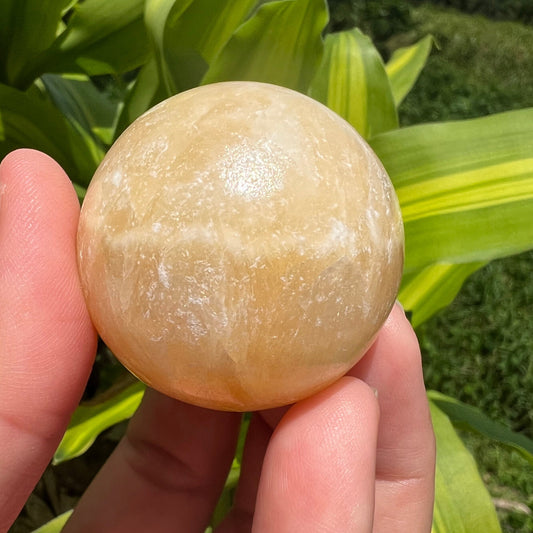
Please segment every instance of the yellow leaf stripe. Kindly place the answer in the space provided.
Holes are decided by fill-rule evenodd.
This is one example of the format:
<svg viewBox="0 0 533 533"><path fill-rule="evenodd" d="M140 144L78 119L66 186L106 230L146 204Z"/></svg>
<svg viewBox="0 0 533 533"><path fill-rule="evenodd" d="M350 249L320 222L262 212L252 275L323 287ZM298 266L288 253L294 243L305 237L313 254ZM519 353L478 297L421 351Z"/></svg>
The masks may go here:
<svg viewBox="0 0 533 533"><path fill-rule="evenodd" d="M459 172L399 187L397 192L402 208L402 213L405 221L410 221L430 216L502 205L510 202L533 200L533 158L529 158L492 165L473 170Z"/></svg>

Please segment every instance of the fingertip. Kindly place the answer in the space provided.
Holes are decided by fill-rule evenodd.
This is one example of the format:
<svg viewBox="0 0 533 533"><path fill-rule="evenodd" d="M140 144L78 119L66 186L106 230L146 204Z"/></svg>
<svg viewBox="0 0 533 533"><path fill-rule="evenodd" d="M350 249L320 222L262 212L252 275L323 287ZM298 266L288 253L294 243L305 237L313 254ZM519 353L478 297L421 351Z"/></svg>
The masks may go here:
<svg viewBox="0 0 533 533"><path fill-rule="evenodd" d="M356 418L363 414L370 419L379 418L379 406L376 395L376 391L359 379L351 376L344 376L325 389L304 400L299 401L290 408L281 420L280 425L289 423L296 423L304 417L311 416L315 419L322 418L322 422L328 423L332 417L345 419L347 423L353 424Z"/></svg>
<svg viewBox="0 0 533 533"><path fill-rule="evenodd" d="M405 347L415 352L419 353L420 351L418 339L401 303L398 300L393 307L389 316L384 325L383 330L386 334L399 338L405 345Z"/></svg>
<svg viewBox="0 0 533 533"><path fill-rule="evenodd" d="M330 530L347 530L370 531L373 517L375 457L379 416L379 406L373 389L358 379L344 376L328 388L292 406L283 417L273 434L265 458L258 495L254 525L254 531L267 531L269 526L278 531L303 531L309 528L316 530L326 526Z"/></svg>
<svg viewBox="0 0 533 533"><path fill-rule="evenodd" d="M66 176L63 170L55 160L46 154L37 150L28 148L19 148L8 153L0 162L0 172L4 175L22 176L29 167L32 171L35 169L35 165L41 166L43 165L60 172Z"/></svg>
<svg viewBox="0 0 533 533"><path fill-rule="evenodd" d="M6 155L0 163L0 182L1 194L5 195L8 189L15 189L11 197L19 197L27 201L30 192L43 197L48 202L58 206L66 206L66 213L74 212L75 215L79 210L79 204L75 190L68 176L57 162L45 153L32 149L22 148L13 151Z"/></svg>
<svg viewBox="0 0 533 533"><path fill-rule="evenodd" d="M333 465L336 459L344 457L340 449L346 449L346 442L352 443L352 435L357 431L351 426L357 426L358 416L351 416L352 408L359 409L371 419L377 421L379 408L374 391L359 380L351 377L344 377L322 391L295 404L262 411L253 415L247 435L238 488L231 513L220 527L221 531L249 530L253 520L255 524L254 531L270 530L283 531L286 526L286 508L281 514L277 511L271 511L282 519L274 525L268 522L268 514L272 500L269 487L275 487L285 470L277 458L287 459L291 469L299 463L323 465ZM303 471L300 477L291 474L291 484L309 480L309 473ZM257 497L260 482L263 486L263 494ZM327 476L320 476L319 490ZM336 448L334 454L330 453L330 444ZM337 427L329 428L332 420ZM296 454L295 460L290 459L291 454ZM371 439L372 427L367 432ZM264 458L268 449L268 456L265 463ZM256 514L256 502L260 506ZM353 449L347 455L351 458ZM277 490L273 488L274 496Z"/></svg>
<svg viewBox="0 0 533 533"><path fill-rule="evenodd" d="M367 452L367 448L375 450L380 413L379 403L374 389L361 380L350 376L344 376L332 385L310 397L297 403L289 409L274 432L274 438L287 439L290 446L299 446L309 454L316 454L316 462L324 459L341 470L347 457Z"/></svg>
<svg viewBox="0 0 533 533"><path fill-rule="evenodd" d="M422 357L418 338L401 305L396 303L369 350L360 361L348 374L362 379L378 390L383 387L382 377L386 374L397 382L401 381L423 383L422 368Z"/></svg>

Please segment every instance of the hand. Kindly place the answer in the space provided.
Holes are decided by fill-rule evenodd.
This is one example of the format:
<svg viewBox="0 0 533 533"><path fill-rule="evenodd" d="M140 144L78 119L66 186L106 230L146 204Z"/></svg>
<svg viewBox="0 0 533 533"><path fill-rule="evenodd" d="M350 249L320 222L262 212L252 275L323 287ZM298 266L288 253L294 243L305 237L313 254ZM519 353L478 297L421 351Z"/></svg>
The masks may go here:
<svg viewBox="0 0 533 533"><path fill-rule="evenodd" d="M400 307L396 306L369 353L348 375L320 393L288 408L260 412L252 416L234 508L217 532L261 532L336 531L415 533L430 532L433 504L435 449L416 338ZM51 159L35 151L23 150L9 154L0 167L0 428L0 532L9 528L50 460L82 394L95 355L97 338L87 313L79 285L76 266L75 237L79 210L77 198L66 175ZM122 441L84 495L64 532L167 532L204 532L233 458L240 414L215 412L185 404L148 390Z"/></svg>

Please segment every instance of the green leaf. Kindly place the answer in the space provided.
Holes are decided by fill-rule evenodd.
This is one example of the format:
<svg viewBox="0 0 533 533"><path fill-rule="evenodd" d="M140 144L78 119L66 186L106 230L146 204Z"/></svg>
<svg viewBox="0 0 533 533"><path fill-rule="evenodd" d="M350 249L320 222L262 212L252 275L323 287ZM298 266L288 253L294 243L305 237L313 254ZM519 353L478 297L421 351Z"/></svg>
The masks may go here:
<svg viewBox="0 0 533 533"><path fill-rule="evenodd" d="M60 533L70 517L73 511L74 510L69 510L56 517L42 526L37 529L32 532L34 533Z"/></svg>
<svg viewBox="0 0 533 533"><path fill-rule="evenodd" d="M143 19L144 0L86 0L77 5L66 29L43 54L27 66L21 76L21 83L28 85L37 77L46 72L59 73L85 73L89 75L118 74L132 70L144 64L148 58L148 41Z"/></svg>
<svg viewBox="0 0 533 533"><path fill-rule="evenodd" d="M521 252L533 247L533 225L530 220L533 206L533 107L468 121L421 125L388 132L372 139L371 144L393 180L402 209L406 239L405 273L410 274L435 263L466 263L483 262Z"/></svg>
<svg viewBox="0 0 533 533"><path fill-rule="evenodd" d="M178 19L181 14L191 5L194 0L146 0L144 10L144 17L153 52L149 69L146 74L150 76L157 83L155 91L164 93L163 99L174 94L173 87L172 77L166 64L164 56L165 38L165 29L169 18ZM152 67L156 67L155 75Z"/></svg>
<svg viewBox="0 0 533 533"><path fill-rule="evenodd" d="M47 102L40 100L20 91L0 84L0 157L4 156L12 150L23 147L37 149L47 154L56 160L63 168L74 182L83 185L87 185L103 155L87 133L75 127L55 108Z"/></svg>
<svg viewBox="0 0 533 533"><path fill-rule="evenodd" d="M378 134L398 127L398 117L390 85L381 56L370 39L357 29L330 34L326 37L324 56L319 69L310 87L309 94L326 105L348 121L366 139Z"/></svg>
<svg viewBox="0 0 533 533"><path fill-rule="evenodd" d="M440 263L432 265L404 276L398 297L405 309L411 312L411 324L415 328L427 320L437 312L450 304L458 293L465 280L474 272L486 264L482 262L475 263L455 264Z"/></svg>
<svg viewBox="0 0 533 533"><path fill-rule="evenodd" d="M235 493L240 476L241 465L235 460L234 460L230 470L223 489L213 513L211 520L212 527L211 531L217 527L224 519L230 511L233 506Z"/></svg>
<svg viewBox="0 0 533 533"><path fill-rule="evenodd" d="M98 90L87 76L79 75L67 75L45 74L41 79L55 106L67 117L88 132L92 132L94 139L106 144L111 144L119 106L119 99L111 99L110 95Z"/></svg>
<svg viewBox="0 0 533 533"><path fill-rule="evenodd" d="M239 481L242 461L246 439L252 415L246 412L243 416L240 428L235 455L230 471L228 474L225 484L214 511L211 520L211 525L214 530L224 519L233 505L235 492Z"/></svg>
<svg viewBox="0 0 533 533"><path fill-rule="evenodd" d="M426 63L432 48L433 40L432 36L426 36L412 46L401 48L394 52L386 66L386 71L389 78L396 106L397 108L414 85L418 77Z"/></svg>
<svg viewBox="0 0 533 533"><path fill-rule="evenodd" d="M211 65L202 82L206 84L220 81L247 80L266 82L294 89L306 93L310 83L313 78L322 58L323 46L321 34L328 21L328 12L325 0L281 0L262 5L252 17L239 27Z"/></svg>
<svg viewBox="0 0 533 533"><path fill-rule="evenodd" d="M474 460L456 433L449 419L437 406L430 402L431 414L437 443L436 488L432 533L501 533L495 509L478 471Z"/></svg>
<svg viewBox="0 0 533 533"><path fill-rule="evenodd" d="M128 91L115 129L115 139L136 119L153 106L163 100L168 96L165 89L160 81L156 59L152 56L147 63L141 68L135 80Z"/></svg>
<svg viewBox="0 0 533 533"><path fill-rule="evenodd" d="M28 0L24 1L16 0L1 0L0 5L0 82L22 88L19 81L19 76L26 66L54 42L61 22L61 16L65 8L71 0Z"/></svg>
<svg viewBox="0 0 533 533"><path fill-rule="evenodd" d="M74 413L68 428L59 446L54 455L53 464L57 464L81 455L89 448L100 433L111 426L132 416L141 402L146 387L140 382L130 386L103 402L93 405L80 405Z"/></svg>
<svg viewBox="0 0 533 533"><path fill-rule="evenodd" d="M85 197L87 190L86 188L74 182L73 185L81 205L82 202Z"/></svg>
<svg viewBox="0 0 533 533"><path fill-rule="evenodd" d="M154 42L156 55L158 59L160 76L164 81L168 96L196 86L199 84L208 67L236 29L243 21L255 4L257 0L236 0L232 1L210 0L198 0L174 1L148 0L146 7L146 21Z"/></svg>
<svg viewBox="0 0 533 533"><path fill-rule="evenodd" d="M514 432L505 426L499 423L494 421L476 408L463 403L456 399L445 395L436 391L428 391L428 397L439 409L445 413L456 428L472 431L483 435L499 443L520 453L529 463L533 465L533 441L521 434Z"/></svg>

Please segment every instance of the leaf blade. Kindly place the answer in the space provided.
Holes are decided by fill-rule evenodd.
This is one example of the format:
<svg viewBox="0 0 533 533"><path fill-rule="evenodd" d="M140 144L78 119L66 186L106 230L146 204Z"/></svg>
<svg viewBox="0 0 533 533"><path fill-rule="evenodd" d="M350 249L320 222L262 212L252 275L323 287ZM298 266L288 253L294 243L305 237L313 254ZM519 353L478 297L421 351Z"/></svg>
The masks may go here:
<svg viewBox="0 0 533 533"><path fill-rule="evenodd" d="M411 325L416 328L446 306L450 304L458 293L464 282L473 272L484 266L484 262L458 264L440 263L431 265L423 269L404 276L402 282L398 298L405 309L411 312Z"/></svg>
<svg viewBox="0 0 533 533"><path fill-rule="evenodd" d="M166 97L170 96L174 93L172 77L165 62L164 51L165 29L169 18L178 19L195 0L183 0L179 3L174 0L146 0L144 10L144 18L150 41L153 53L150 61L151 65L145 74L156 78L158 87L155 93L160 92ZM153 66L156 69L154 74Z"/></svg>
<svg viewBox="0 0 533 533"><path fill-rule="evenodd" d="M38 55L49 47L55 41L63 10L69 4L71 0L28 0L24 2L8 0L3 0L0 10L0 81L18 88L23 88L20 77L27 64L33 61Z"/></svg>
<svg viewBox="0 0 533 533"><path fill-rule="evenodd" d="M199 85L210 63L255 4L255 0L237 0L233 2L221 2L217 0L186 0L179 2L172 0L148 0L145 9L145 19L152 43L159 76L166 97Z"/></svg>
<svg viewBox="0 0 533 533"><path fill-rule="evenodd" d="M32 532L34 533L60 533L70 517L73 511L74 510L68 510L48 522L37 529Z"/></svg>
<svg viewBox="0 0 533 533"><path fill-rule="evenodd" d="M502 533L494 506L479 474L474 460L456 433L448 417L434 404L430 402L431 415L437 442L436 480L435 487L436 491L432 533Z"/></svg>
<svg viewBox="0 0 533 533"><path fill-rule="evenodd" d="M121 112L120 112L115 130L115 139L138 117L150 108L166 98L167 94L161 82L155 57L152 56L140 70L134 82L130 87L127 92Z"/></svg>
<svg viewBox="0 0 533 533"><path fill-rule="evenodd" d="M323 50L321 34L328 21L328 12L325 0L280 0L262 5L252 17L239 27L211 65L202 81L203 84L234 80L247 80L271 83L283 86L306 93L310 83L320 63ZM253 61L248 60L253 56Z"/></svg>
<svg viewBox="0 0 533 533"><path fill-rule="evenodd" d="M385 133L371 140L372 146L388 171L395 186L402 209L406 238L406 254L405 273L411 273L435 263L465 263L482 262L527 250L533 246L533 227L530 223L530 214L533 207L533 161L530 148L533 143L533 108L504 113L472 120L415 126Z"/></svg>
<svg viewBox="0 0 533 533"><path fill-rule="evenodd" d="M521 455L533 466L533 441L521 434L514 432L500 423L494 421L487 416L478 409L474 407L461 402L455 398L445 395L437 391L428 391L428 397L440 410L446 414L455 427L478 433L487 437L500 444L517 452Z"/></svg>
<svg viewBox="0 0 533 533"><path fill-rule="evenodd" d="M433 45L433 40L432 36L426 36L412 46L397 49L392 55L385 67L387 74L389 78L396 106L397 108L414 85L424 67L429 56Z"/></svg>
<svg viewBox="0 0 533 533"><path fill-rule="evenodd" d="M309 90L310 96L320 101L348 121L366 139L378 134L398 127L398 117L392 92L382 59L371 40L357 29L327 35L323 60Z"/></svg>
<svg viewBox="0 0 533 533"><path fill-rule="evenodd" d="M113 100L106 94L98 90L91 81L89 77L81 75L71 76L52 74L44 74L41 79L47 91L55 105L66 117L75 122L84 130L93 134L95 141L110 145L110 139L100 137L101 132L107 130L113 130L117 116L119 105L118 99Z"/></svg>
<svg viewBox="0 0 533 533"><path fill-rule="evenodd" d="M163 56L168 67L173 86L173 94L199 85L209 65L215 58L234 32L249 13L255 4L255 0L235 0L231 2L220 2L220 0L195 0L189 6L178 18L172 18L172 11L165 26L163 48L160 52Z"/></svg>
<svg viewBox="0 0 533 533"><path fill-rule="evenodd" d="M135 69L148 61L148 41L143 18L144 0L115 0L111 2L104 0L86 0L77 6L65 30L43 54L37 57L35 62L29 64L23 73L26 84L45 72L74 74L82 72L88 75L119 74Z"/></svg>
<svg viewBox="0 0 533 533"><path fill-rule="evenodd" d="M15 149L24 147L36 149L48 154L60 164L73 181L81 185L87 185L91 178L103 154L92 141L87 134L73 126L60 112L47 102L41 101L13 88L0 84L0 158Z"/></svg>
<svg viewBox="0 0 533 533"><path fill-rule="evenodd" d="M113 425L132 416L142 400L145 388L143 384L138 382L99 404L90 406L80 405L74 413L68 428L54 455L53 464L57 464L81 455L89 448L100 433Z"/></svg>

